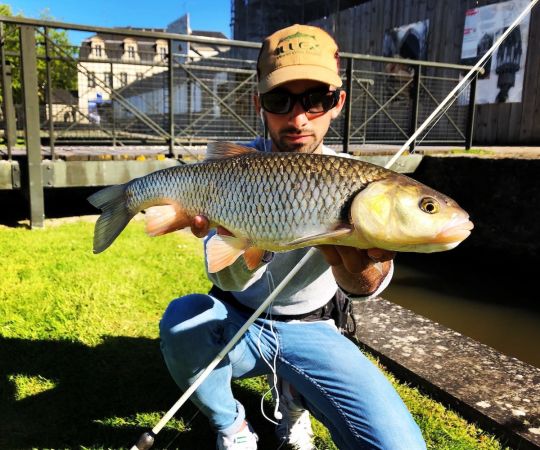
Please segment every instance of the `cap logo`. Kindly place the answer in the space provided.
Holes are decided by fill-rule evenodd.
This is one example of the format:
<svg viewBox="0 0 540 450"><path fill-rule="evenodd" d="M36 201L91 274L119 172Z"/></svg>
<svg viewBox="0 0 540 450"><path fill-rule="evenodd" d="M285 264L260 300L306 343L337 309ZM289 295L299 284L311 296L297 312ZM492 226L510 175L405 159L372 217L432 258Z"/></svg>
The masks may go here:
<svg viewBox="0 0 540 450"><path fill-rule="evenodd" d="M314 35L310 35L299 32L285 37L280 40L273 54L279 58L290 53L301 52L307 52L319 54L319 46Z"/></svg>

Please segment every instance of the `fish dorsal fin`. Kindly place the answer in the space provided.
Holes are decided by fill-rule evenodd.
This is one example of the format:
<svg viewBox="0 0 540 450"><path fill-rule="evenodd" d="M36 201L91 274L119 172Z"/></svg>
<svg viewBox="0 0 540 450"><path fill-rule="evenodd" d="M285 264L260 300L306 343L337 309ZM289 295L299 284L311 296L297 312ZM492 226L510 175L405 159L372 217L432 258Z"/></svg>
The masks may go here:
<svg viewBox="0 0 540 450"><path fill-rule="evenodd" d="M215 273L220 271L232 264L244 253L247 247L245 242L241 239L231 236L220 235L216 234L209 239L206 246L208 269L208 273Z"/></svg>
<svg viewBox="0 0 540 450"><path fill-rule="evenodd" d="M222 141L217 142L209 142L207 145L207 150L205 160L212 160L228 158L252 153L257 152L255 149L230 142Z"/></svg>
<svg viewBox="0 0 540 450"><path fill-rule="evenodd" d="M352 229L349 225L349 227L341 227L335 230L307 236L303 237L287 243L286 245L292 245L305 244L306 246L313 245L318 245L326 242L323 241L333 240L333 239L342 237L352 233Z"/></svg>

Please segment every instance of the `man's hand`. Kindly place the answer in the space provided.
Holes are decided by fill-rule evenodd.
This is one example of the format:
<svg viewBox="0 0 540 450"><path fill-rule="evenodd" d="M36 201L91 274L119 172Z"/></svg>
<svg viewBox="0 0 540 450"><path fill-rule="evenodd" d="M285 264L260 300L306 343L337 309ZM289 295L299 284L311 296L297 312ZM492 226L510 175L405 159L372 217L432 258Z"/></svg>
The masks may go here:
<svg viewBox="0 0 540 450"><path fill-rule="evenodd" d="M209 230L209 221L206 217L201 215L197 215L192 219L191 226L191 230L194 235L199 238L203 238L208 234Z"/></svg>
<svg viewBox="0 0 540 450"><path fill-rule="evenodd" d="M348 292L360 295L368 295L372 293L377 289L388 274L391 266L391 262L395 255L395 252L374 248L366 250L359 249L352 247L328 245L323 245L316 247L322 252L332 269L335 278L338 285Z"/></svg>
<svg viewBox="0 0 540 450"><path fill-rule="evenodd" d="M201 238L205 237L208 233L210 229L210 225L209 221L207 217L202 215L197 215L192 219L191 226L191 230L193 234L197 237ZM221 235L225 235L232 236L233 234L226 229L218 225L217 229L217 233Z"/></svg>

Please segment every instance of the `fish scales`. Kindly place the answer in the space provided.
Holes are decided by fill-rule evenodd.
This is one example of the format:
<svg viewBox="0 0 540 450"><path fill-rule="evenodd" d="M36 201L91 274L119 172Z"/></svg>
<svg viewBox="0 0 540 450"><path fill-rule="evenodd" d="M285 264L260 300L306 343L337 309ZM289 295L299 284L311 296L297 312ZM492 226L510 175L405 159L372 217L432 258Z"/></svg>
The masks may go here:
<svg viewBox="0 0 540 450"><path fill-rule="evenodd" d="M372 181L384 178L390 173L384 169L353 159L323 155L259 153L176 167L155 173L132 182L128 188L129 208L141 210L141 204L151 204L162 198L171 199L178 202L189 215L203 214L211 220L225 227L237 236L248 237L253 243L287 242L308 234L328 230L342 222L344 212L351 197Z"/></svg>
<svg viewBox="0 0 540 450"><path fill-rule="evenodd" d="M169 205L148 210L147 233L153 237L192 225L194 215L207 216L211 226L221 225L229 230L234 236L213 236L207 244L208 271L216 272L231 264L242 254L249 269L259 265L262 250L281 251L326 243L361 248L379 248L389 250L428 253L452 249L469 236L474 226L467 213L452 199L408 177L362 161L335 156L288 153L263 153L226 142L209 145L205 162L161 170L124 184L107 187L89 197L90 204L103 211L96 223L94 235L94 252L99 253L109 247L137 212L154 206Z"/></svg>

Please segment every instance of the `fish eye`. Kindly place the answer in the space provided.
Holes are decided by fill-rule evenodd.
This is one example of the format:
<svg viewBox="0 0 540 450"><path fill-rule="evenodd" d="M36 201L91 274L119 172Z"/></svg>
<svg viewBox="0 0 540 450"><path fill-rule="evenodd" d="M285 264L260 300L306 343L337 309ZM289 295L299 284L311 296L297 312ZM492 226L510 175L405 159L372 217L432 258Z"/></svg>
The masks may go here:
<svg viewBox="0 0 540 450"><path fill-rule="evenodd" d="M429 214L434 214L439 212L439 207L440 209L439 203L437 200L431 197L425 197L420 200L419 206L421 210Z"/></svg>

